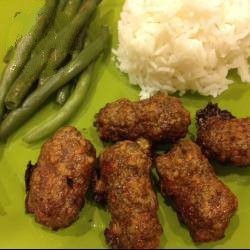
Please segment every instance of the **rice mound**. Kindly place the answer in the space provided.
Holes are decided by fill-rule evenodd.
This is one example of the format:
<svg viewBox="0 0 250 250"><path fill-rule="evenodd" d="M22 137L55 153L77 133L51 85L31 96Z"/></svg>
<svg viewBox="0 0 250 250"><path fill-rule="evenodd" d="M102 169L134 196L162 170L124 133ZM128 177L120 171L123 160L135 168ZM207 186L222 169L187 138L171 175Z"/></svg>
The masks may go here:
<svg viewBox="0 0 250 250"><path fill-rule="evenodd" d="M121 18L118 24L119 46L114 52L117 59L117 64L122 72L128 73L130 82L141 87L141 98L147 98L159 90L165 91L169 93L179 92L181 95L190 90L206 96L217 96L227 89L232 82L227 77L229 69L237 69L242 81L250 83L250 68L248 62L250 55L250 0L137 0L126 0L121 14Z"/></svg>

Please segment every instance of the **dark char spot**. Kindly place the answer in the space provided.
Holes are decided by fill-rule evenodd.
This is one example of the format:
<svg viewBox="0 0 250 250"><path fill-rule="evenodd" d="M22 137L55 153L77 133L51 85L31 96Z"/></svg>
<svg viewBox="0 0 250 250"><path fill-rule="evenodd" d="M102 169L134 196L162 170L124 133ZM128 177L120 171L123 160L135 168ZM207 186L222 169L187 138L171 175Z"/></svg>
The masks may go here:
<svg viewBox="0 0 250 250"><path fill-rule="evenodd" d="M67 185L71 188L72 188L74 184L73 180L69 177L67 177L66 181L67 179Z"/></svg>
<svg viewBox="0 0 250 250"><path fill-rule="evenodd" d="M30 182L32 174L34 170L37 166L36 164L34 165L33 166L31 162L30 161L27 165L27 168L25 172L25 181L26 191L27 193L30 189Z"/></svg>

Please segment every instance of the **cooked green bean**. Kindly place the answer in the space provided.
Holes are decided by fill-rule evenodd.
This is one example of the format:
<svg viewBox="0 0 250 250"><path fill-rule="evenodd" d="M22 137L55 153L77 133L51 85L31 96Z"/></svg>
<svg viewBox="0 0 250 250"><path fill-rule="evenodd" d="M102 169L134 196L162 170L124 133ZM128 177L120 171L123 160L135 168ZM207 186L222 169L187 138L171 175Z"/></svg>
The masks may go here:
<svg viewBox="0 0 250 250"><path fill-rule="evenodd" d="M0 119L1 121L4 111L4 101L7 94L11 86L18 76L21 71L28 60L30 56L32 50L41 38L51 19L56 8L58 0L47 0L43 8L39 11L37 20L27 35L20 39L16 46L14 53L3 74L0 83Z"/></svg>
<svg viewBox="0 0 250 250"><path fill-rule="evenodd" d="M85 38L87 33L87 29L89 25L89 23L87 23L82 30L82 31L78 37L77 38L74 45L74 50L72 54L72 58L75 58L80 52L84 47ZM71 85L70 83L65 86L64 86L60 89L58 91L56 99L56 103L62 106L65 104L70 95ZM73 81L74 83L74 80Z"/></svg>
<svg viewBox="0 0 250 250"><path fill-rule="evenodd" d="M64 26L60 26L59 28L59 24L60 24L62 19L64 19L64 17L62 17L64 14L64 9L68 1L69 0L57 0L59 1L58 6L56 10L55 16L53 22L50 22L50 25L48 27L48 31L47 36L55 35L57 32L61 30Z"/></svg>
<svg viewBox="0 0 250 250"><path fill-rule="evenodd" d="M0 141L3 141L8 138L11 134L28 120L42 105L50 96L84 70L91 62L95 60L108 44L109 36L109 28L103 28L102 31L95 41L91 42L77 57L62 68L54 75L42 86L34 91L25 101L22 106L15 110L11 112L0 125Z"/></svg>
<svg viewBox="0 0 250 250"><path fill-rule="evenodd" d="M34 83L38 78L44 67L47 63L50 55L51 49L54 48L52 55L53 60L48 63L51 64L51 69L56 68L60 65L61 60L65 58L68 45L74 41L76 35L80 30L83 26L86 21L93 11L97 6L97 0L86 0L86 2L81 8L75 17L56 37L55 41L51 40L45 40L46 46L41 48L47 48L40 50L38 47L38 54L31 58L31 60L29 61L21 74L11 87L6 97L5 102L6 107L10 110L17 109L25 98L29 92Z"/></svg>
<svg viewBox="0 0 250 250"><path fill-rule="evenodd" d="M60 11L62 13L63 12L65 7L66 7L66 5L68 2L68 0L59 0L59 3L57 13L57 17Z"/></svg>
<svg viewBox="0 0 250 250"><path fill-rule="evenodd" d="M54 22L51 22L49 29L48 36L55 36L74 18L76 13L75 9L79 8L80 0L59 0L59 4L57 9L55 17Z"/></svg>
<svg viewBox="0 0 250 250"><path fill-rule="evenodd" d="M69 120L72 116L78 109L83 102L90 84L92 71L92 64L87 70L83 72L77 83L76 87L74 91L69 99L66 103L55 116L52 116L47 119L44 123L39 125L33 129L24 136L24 141L28 143L33 143L39 140L47 137L69 121Z"/></svg>
<svg viewBox="0 0 250 250"><path fill-rule="evenodd" d="M72 86L75 82L76 79L72 79L68 84L60 88L57 92L56 99L56 103L59 105L63 106L66 102L70 96L71 92ZM75 58L79 53L80 52L76 52L72 58Z"/></svg>
<svg viewBox="0 0 250 250"><path fill-rule="evenodd" d="M57 92L56 103L62 106L66 103L70 96L71 92L72 84L68 84L64 86Z"/></svg>
<svg viewBox="0 0 250 250"><path fill-rule="evenodd" d="M74 46L73 53L78 51L79 52L83 49L85 44L85 40L87 33L90 22L87 22L86 24L77 38L76 38Z"/></svg>
<svg viewBox="0 0 250 250"><path fill-rule="evenodd" d="M3 62L7 64L8 64L13 56L15 48L14 46L10 46L10 47L7 51L4 57Z"/></svg>
<svg viewBox="0 0 250 250"><path fill-rule="evenodd" d="M80 7L82 3L82 0L68 0L66 6L65 5L64 11L66 19L64 22L64 24L65 24L74 17L79 10Z"/></svg>
<svg viewBox="0 0 250 250"><path fill-rule="evenodd" d="M53 75L56 71L61 65L70 53L73 44L77 36L97 6L97 0L87 0L82 4L80 9L72 22L76 23L70 28L71 29L66 30L58 35L56 42L55 47L52 54L49 59L47 64L41 75L39 83L40 87L46 80L46 79ZM65 13L61 15L61 19L56 22L56 26L65 26L69 22L71 17L73 13L75 14L77 10L80 5L81 1L77 0L69 1L64 10Z"/></svg>

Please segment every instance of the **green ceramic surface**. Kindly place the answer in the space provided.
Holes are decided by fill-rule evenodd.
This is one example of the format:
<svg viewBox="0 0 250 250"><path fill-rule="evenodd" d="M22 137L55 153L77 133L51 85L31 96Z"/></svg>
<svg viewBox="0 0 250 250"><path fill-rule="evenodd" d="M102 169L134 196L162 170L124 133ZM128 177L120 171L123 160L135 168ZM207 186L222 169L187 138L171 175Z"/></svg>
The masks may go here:
<svg viewBox="0 0 250 250"><path fill-rule="evenodd" d="M56 112L57 108L55 104L49 104L31 120L11 137L6 144L0 144L0 248L107 248L103 233L109 222L110 218L106 211L95 206L88 200L78 221L68 228L57 232L50 231L35 222L33 216L25 214L24 204L25 196L24 173L28 161L36 162L42 142L29 146L22 141L22 135L50 115ZM158 214L164 231L161 241L161 248L250 248L250 201L249 197L250 185L250 168L241 169L228 166L216 166L216 170L219 176L231 189L237 196L239 200L239 208L236 215L232 219L225 238L215 243L194 245L185 226L180 224L174 211L164 200L158 192L158 197L160 206ZM93 126L94 115L107 103L122 97L127 97L134 101L138 99L139 89L128 84L128 78L116 68L111 56L100 59L96 67L96 72L90 92L85 104L72 119L70 123L78 128L88 138L92 141L99 153L103 146ZM0 0L0 58L2 59L9 46L15 42L18 36L26 33L34 21L38 8L43 5L43 0ZM208 103L209 99L218 102L221 107L229 110L238 117L250 116L250 84L241 83L236 74L232 73L230 77L236 82L218 98L214 99L196 94L188 94L181 98L185 106L192 113L192 124L190 128L191 133L195 133L194 119L195 111ZM123 2L123 0L104 0L92 26L93 32L99 24L109 24L113 35L113 47L117 46L117 23ZM0 67L1 72L4 66L1 60Z"/></svg>

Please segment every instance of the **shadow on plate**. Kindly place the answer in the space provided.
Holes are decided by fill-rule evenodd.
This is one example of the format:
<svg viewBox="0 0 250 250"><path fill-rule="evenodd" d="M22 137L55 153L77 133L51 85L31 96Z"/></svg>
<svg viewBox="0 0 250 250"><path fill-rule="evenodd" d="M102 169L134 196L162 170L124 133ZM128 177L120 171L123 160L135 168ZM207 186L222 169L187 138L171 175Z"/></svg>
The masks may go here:
<svg viewBox="0 0 250 250"><path fill-rule="evenodd" d="M5 216L7 214L4 208L4 207L0 201L0 216Z"/></svg>
<svg viewBox="0 0 250 250"><path fill-rule="evenodd" d="M73 224L69 227L63 230L58 231L58 233L57 234L61 236L78 236L76 237L82 236L92 229L93 227L93 215L96 208L88 201L86 201L85 205L81 212L78 220Z"/></svg>
<svg viewBox="0 0 250 250"><path fill-rule="evenodd" d="M1 143L0 144L0 160L2 157L4 152L5 144Z"/></svg>
<svg viewBox="0 0 250 250"><path fill-rule="evenodd" d="M96 222L97 223L100 225L97 225L99 233L98 234L99 240L101 241L103 248L107 248L108 246L104 233L105 229L108 228L109 224L111 220L110 214L106 211L104 209L100 210L99 209L100 221Z"/></svg>
<svg viewBox="0 0 250 250"><path fill-rule="evenodd" d="M157 213L159 221L162 227L163 231L163 232L160 239L160 247L163 248L166 246L168 241L167 242L168 237L167 234L168 236L168 231L165 232L165 230L166 226L163 223L165 222L164 215L161 209L158 209Z"/></svg>
<svg viewBox="0 0 250 250"><path fill-rule="evenodd" d="M0 181L0 192L1 196L0 207L0 216L5 216L7 213L5 207L9 205L10 203L10 199L6 189Z"/></svg>
<svg viewBox="0 0 250 250"><path fill-rule="evenodd" d="M101 240L102 246L103 248L107 248L108 246L106 242L105 236L104 233L105 229L108 228L111 220L111 216L109 212L108 213L107 208L105 205L101 205L93 201L92 202L93 206L94 206L97 208L98 212L96 219L95 217L94 225L97 231L98 231L98 235L100 242Z"/></svg>
<svg viewBox="0 0 250 250"><path fill-rule="evenodd" d="M109 142L105 142L101 140L99 136L96 128L92 126L88 128L88 134L91 139L92 143L94 143L94 145L97 151L97 157L99 157L99 153L100 153L106 148L112 145L113 145L113 144Z"/></svg>
<svg viewBox="0 0 250 250"><path fill-rule="evenodd" d="M214 166L215 171L218 176L224 178L225 178L226 181L236 183L240 185L246 185L250 186L250 167L237 167L229 165L223 165L213 162L212 161L212 166Z"/></svg>

